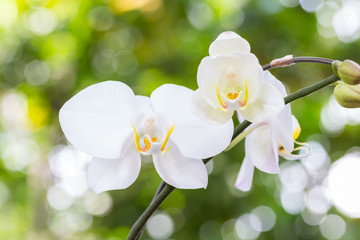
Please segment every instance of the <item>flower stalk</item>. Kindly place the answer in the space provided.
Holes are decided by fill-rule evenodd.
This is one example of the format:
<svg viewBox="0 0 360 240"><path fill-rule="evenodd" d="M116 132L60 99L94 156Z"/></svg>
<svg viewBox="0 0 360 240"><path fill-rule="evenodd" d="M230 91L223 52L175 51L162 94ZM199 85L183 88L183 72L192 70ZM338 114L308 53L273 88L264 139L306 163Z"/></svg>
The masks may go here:
<svg viewBox="0 0 360 240"><path fill-rule="evenodd" d="M167 197L175 188L167 184L165 184L164 188L162 188L161 192L156 196L149 206L138 219L133 226L127 238L129 240L139 239L141 235L137 237L145 225L145 224L152 214L158 209L161 204Z"/></svg>

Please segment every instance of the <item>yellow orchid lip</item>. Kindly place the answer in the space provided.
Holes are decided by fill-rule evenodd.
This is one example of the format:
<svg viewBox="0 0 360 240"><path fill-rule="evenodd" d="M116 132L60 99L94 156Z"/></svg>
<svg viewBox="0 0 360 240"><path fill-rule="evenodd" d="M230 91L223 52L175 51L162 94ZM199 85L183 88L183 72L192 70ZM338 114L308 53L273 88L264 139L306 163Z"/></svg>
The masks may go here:
<svg viewBox="0 0 360 240"><path fill-rule="evenodd" d="M152 143L156 143L157 139L156 137L150 138L149 136L145 135L142 139L143 142L145 146L143 148L140 143L140 138L138 133L136 130L135 126L132 124L132 125L134 132L134 140L136 147L135 145L135 150L143 154L149 154L150 148L151 150L151 145ZM161 152L164 153L171 149L171 147L166 149L165 148L170 136L173 131L175 127L175 124L173 124L168 130L168 131L163 141L162 142L160 149Z"/></svg>

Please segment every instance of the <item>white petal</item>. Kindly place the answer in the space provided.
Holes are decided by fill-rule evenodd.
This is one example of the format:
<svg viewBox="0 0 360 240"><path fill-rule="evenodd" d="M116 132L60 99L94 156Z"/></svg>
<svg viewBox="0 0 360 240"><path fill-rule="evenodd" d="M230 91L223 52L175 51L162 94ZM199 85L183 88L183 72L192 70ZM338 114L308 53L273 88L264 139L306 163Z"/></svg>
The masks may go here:
<svg viewBox="0 0 360 240"><path fill-rule="evenodd" d="M199 90L200 89L196 90L192 96L192 105L191 103L192 112L199 118L212 124L222 124L227 122L231 119L234 112L235 111L230 111L222 110L218 108L215 108L208 104L202 96Z"/></svg>
<svg viewBox="0 0 360 240"><path fill-rule="evenodd" d="M236 180L235 187L242 191L248 191L251 189L253 178L254 170L254 166L251 160L246 155L241 166L240 171L238 175Z"/></svg>
<svg viewBox="0 0 360 240"><path fill-rule="evenodd" d="M163 180L170 185L178 188L185 189L189 189L206 188L208 181L208 177L205 165L201 159L197 159L187 158L183 156L175 145L170 142L168 145L172 148L167 151L168 152L153 155L153 159L154 165L158 173Z"/></svg>
<svg viewBox="0 0 360 240"><path fill-rule="evenodd" d="M270 120L272 121L275 128L275 130L277 138L279 144L285 148L288 152L292 152L294 148L293 130L292 121L292 117L291 113L290 106L288 103L280 112L276 117L275 117Z"/></svg>
<svg viewBox="0 0 360 240"><path fill-rule="evenodd" d="M246 154L252 161L255 167L264 172L271 173L279 173L278 156L278 145L275 137L274 130L270 123L265 125L262 125L256 129L246 137L245 144L245 148Z"/></svg>
<svg viewBox="0 0 360 240"><path fill-rule="evenodd" d="M235 51L250 52L250 46L247 40L244 39L234 32L230 31L228 31L220 34L216 39L210 46L209 48L209 52L210 56L212 56L218 54L225 54L223 55L229 54Z"/></svg>
<svg viewBox="0 0 360 240"><path fill-rule="evenodd" d="M224 150L229 144L231 140L233 132L233 124L232 119L221 125L214 125L203 121L193 114L191 110L191 98L194 91L178 85L166 84L156 89L151 95L151 99L155 112L162 112L175 121L175 127L170 137L170 138L177 146L183 155L190 158L201 159L207 158L218 154Z"/></svg>
<svg viewBox="0 0 360 240"><path fill-rule="evenodd" d="M197 76L197 80L200 92L207 102L212 106L216 108L221 106L218 99L216 89L216 83L218 83L224 79L226 71L230 68L237 70L239 75L243 76L243 81L247 80L248 92L248 102L252 102L256 100L260 93L263 80L263 70L256 57L256 56L250 53L241 52L237 52L230 55L217 55L213 57L207 57L203 58L198 68Z"/></svg>
<svg viewBox="0 0 360 240"><path fill-rule="evenodd" d="M135 112L139 112L149 114L153 114L153 109L151 103L150 98L145 96L142 96L138 95L140 96L135 96L135 98L132 104L133 105L133 109Z"/></svg>
<svg viewBox="0 0 360 240"><path fill-rule="evenodd" d="M200 93L205 100L210 105L215 108L222 107L217 97L216 86L216 81L226 69L227 65L225 60L221 59L224 57L219 57L215 58L211 57L206 57L202 59L199 65L197 75L197 81L199 88Z"/></svg>
<svg viewBox="0 0 360 240"><path fill-rule="evenodd" d="M292 152L294 148L293 133L291 107L290 109L290 104L287 104L280 112L280 113L271 119L275 126L276 130L275 129L277 135L278 143L284 147L288 152ZM277 79L268 71L265 71L264 74L265 81L269 83L275 87L282 95L284 97L287 95L286 90L283 84Z"/></svg>
<svg viewBox="0 0 360 240"><path fill-rule="evenodd" d="M285 87L282 83L281 81L280 81L276 78L268 71L264 71L264 80L272 85L280 92L283 97L287 96L287 93Z"/></svg>
<svg viewBox="0 0 360 240"><path fill-rule="evenodd" d="M162 135L162 136L166 136L169 132L169 129L172 128L175 123L173 119L166 114L162 112L159 112L155 114L155 118L159 128Z"/></svg>
<svg viewBox="0 0 360 240"><path fill-rule="evenodd" d="M137 178L139 174L141 165L141 160L140 153L135 150L131 136L127 140L127 144L122 148L121 156L117 159L107 159L93 158L89 166L87 171L88 179L88 183L90 187L95 193L99 193L105 191L117 189L124 189L130 186Z"/></svg>
<svg viewBox="0 0 360 240"><path fill-rule="evenodd" d="M241 71L247 82L248 90L248 102L252 102L256 100L259 96L263 85L264 79L264 72L257 58L254 54L250 53L242 52L236 52L232 54L231 55L231 56L236 58L237 59L238 69Z"/></svg>
<svg viewBox="0 0 360 240"><path fill-rule="evenodd" d="M278 114L282 110L284 106L284 102L283 98L281 94L275 87L268 83L264 82L259 98L253 103L248 106L247 108L239 110L241 115L247 120L251 122L258 122L263 121Z"/></svg>
<svg viewBox="0 0 360 240"><path fill-rule="evenodd" d="M292 127L293 127L292 129L294 137L295 141L300 134L301 130L301 129L300 125L297 119L293 114L292 117Z"/></svg>
<svg viewBox="0 0 360 240"><path fill-rule="evenodd" d="M135 96L131 89L126 85L120 82L110 81L105 82L93 85L81 91L64 104L59 113L59 118L61 127L67 139L77 148L84 152L99 158L114 159L119 157L121 148L125 140L132 132L130 121L132 115L135 110Z"/></svg>

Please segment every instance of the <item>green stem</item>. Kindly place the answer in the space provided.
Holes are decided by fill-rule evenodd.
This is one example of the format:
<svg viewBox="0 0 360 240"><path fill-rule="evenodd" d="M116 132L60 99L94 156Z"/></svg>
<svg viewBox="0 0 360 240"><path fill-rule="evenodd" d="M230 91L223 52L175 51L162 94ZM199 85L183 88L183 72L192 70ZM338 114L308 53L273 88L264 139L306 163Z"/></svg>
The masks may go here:
<svg viewBox="0 0 360 240"><path fill-rule="evenodd" d="M294 93L290 94L284 98L285 104L289 103L295 100L309 95L333 83L334 83L340 79L334 74L329 77L317 83L299 90L295 91Z"/></svg>
<svg viewBox="0 0 360 240"><path fill-rule="evenodd" d="M167 184L166 183L164 187L162 190L155 198L150 204L148 207L138 219L133 226L127 238L127 240L133 240L137 237L139 233L143 228L143 227L152 214L158 209L161 204L166 198L175 188Z"/></svg>
<svg viewBox="0 0 360 240"><path fill-rule="evenodd" d="M162 191L166 185L167 184L163 181L162 181L157 190L151 202L153 202L156 198ZM138 233L135 239L135 240L139 240L140 239L145 228L145 224L144 224Z"/></svg>
<svg viewBox="0 0 360 240"><path fill-rule="evenodd" d="M134 240L140 238L144 227L146 223L150 217L158 208L161 204L167 197L175 188L163 182L159 188L152 201L142 215L140 216L131 229L129 234L126 240ZM304 97L325 87L339 80L335 74L315 84L305 88L299 90L289 95L284 98L285 104L289 103L298 99ZM310 57L299 57L293 58L294 62L313 62L326 64L330 66L333 60L329 59L318 58ZM234 139L246 129L251 123L251 122L244 120L234 129L234 133L232 139ZM268 64L263 66L264 71L273 67ZM213 158L208 158L203 160L205 164Z"/></svg>

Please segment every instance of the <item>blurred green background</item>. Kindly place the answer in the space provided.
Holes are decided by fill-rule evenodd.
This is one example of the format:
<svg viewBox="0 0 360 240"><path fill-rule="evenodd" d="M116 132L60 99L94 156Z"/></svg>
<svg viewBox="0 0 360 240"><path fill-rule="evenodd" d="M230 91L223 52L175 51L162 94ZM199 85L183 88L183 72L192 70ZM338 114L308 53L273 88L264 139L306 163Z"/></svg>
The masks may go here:
<svg viewBox="0 0 360 240"><path fill-rule="evenodd" d="M350 0L258 0L174 0L170 1L160 0L0 0L0 227L0 239L23 239L30 240L55 239L116 240L125 239L131 226L147 206L161 181L149 159L144 159L140 176L132 186L125 190L112 191L96 195L87 189L85 170L89 157L68 146L58 123L58 110L69 98L85 87L109 79L121 81L131 86L136 94L149 96L152 91L164 83L180 84L193 89L197 88L196 78L197 68L202 58L207 56L210 43L222 32L228 30L235 31L250 42L252 51L263 65L287 54L298 56L312 56L360 61L360 1ZM356 239L360 234L360 195L358 171L359 153L360 112L356 109L348 110L337 105L332 96L332 86L292 104L292 110L303 128L299 140L312 143L313 155L300 161L281 161L281 175L272 175L255 171L253 188L248 194L236 190L234 185L244 154L243 143L209 163L209 184L207 190L175 190L148 225L142 239L226 239ZM273 74L284 83L290 92L317 82L331 74L331 67L314 64L302 63L288 68L271 70ZM347 160L347 167L337 168L341 164L330 164Z"/></svg>

